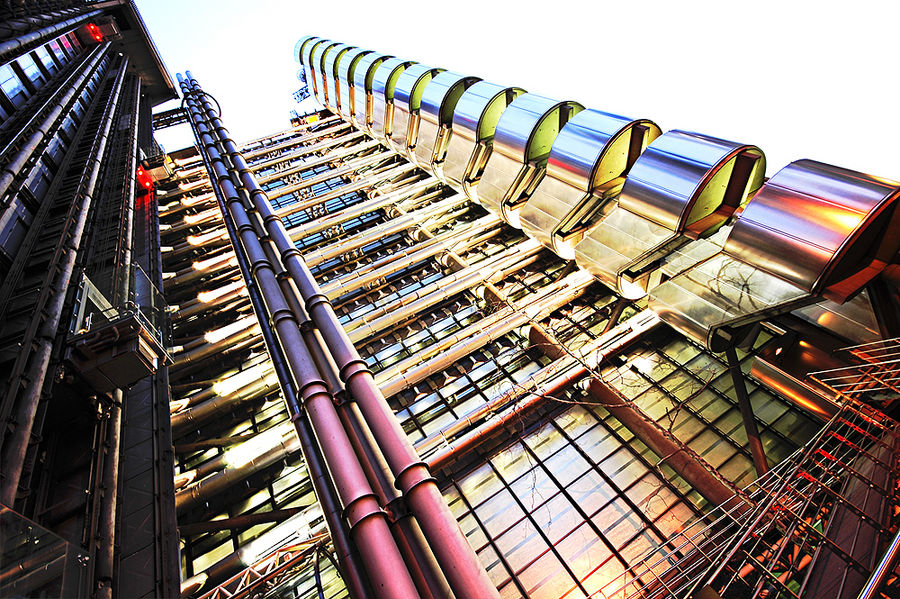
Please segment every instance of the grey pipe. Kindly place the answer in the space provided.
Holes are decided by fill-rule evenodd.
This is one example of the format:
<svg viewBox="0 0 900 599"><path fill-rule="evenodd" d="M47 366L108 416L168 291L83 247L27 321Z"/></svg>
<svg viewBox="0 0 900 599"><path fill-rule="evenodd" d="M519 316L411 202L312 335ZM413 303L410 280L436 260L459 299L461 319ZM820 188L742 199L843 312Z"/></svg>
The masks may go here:
<svg viewBox="0 0 900 599"><path fill-rule="evenodd" d="M51 291L49 302L43 309L44 318L35 337L35 346L26 359L28 360L23 379L26 383L18 397L15 413L16 427L4 440L0 462L0 469L5 475L0 486L0 502L10 506L14 505L17 489L39 402L42 387L47 374L53 343L62 314L66 295L74 270L76 258L80 247L99 174L101 160L105 151L114 113L117 107L128 61L124 57L103 114L103 124L94 142L91 154L92 160L88 170L82 177L82 196L70 234L61 239L64 254L57 270L48 274ZM10 390L11 395L20 390L15 383Z"/></svg>

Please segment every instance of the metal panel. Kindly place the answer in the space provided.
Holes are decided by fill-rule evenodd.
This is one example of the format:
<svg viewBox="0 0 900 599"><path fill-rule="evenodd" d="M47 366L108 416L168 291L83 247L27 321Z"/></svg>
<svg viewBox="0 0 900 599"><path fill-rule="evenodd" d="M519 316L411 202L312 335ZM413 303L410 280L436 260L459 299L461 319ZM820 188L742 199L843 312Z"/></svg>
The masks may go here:
<svg viewBox="0 0 900 599"><path fill-rule="evenodd" d="M652 290L649 306L673 327L715 349L720 349L735 335L739 336L738 327L812 303L831 285L840 283L840 294L852 295L878 272L875 256L879 251L893 256L900 241L896 235L884 235L886 220L900 195L900 184L808 160L801 160L786 166L768 181L748 205L734 225L722 251Z"/></svg>
<svg viewBox="0 0 900 599"><path fill-rule="evenodd" d="M581 239L565 240L558 236L569 225L593 211L604 202L605 191L599 188L623 176L637 157L661 132L656 124L648 120L635 120L591 109L579 113L565 125L553 144L547 166L547 174L521 211L522 230L536 238L563 258L571 259L575 257L574 244Z"/></svg>
<svg viewBox="0 0 900 599"><path fill-rule="evenodd" d="M356 48L345 44L341 44L331 49L326 53L323 61L324 79L326 82L326 106L333 112L338 112L338 107L340 100L340 89L337 69L340 59L350 50Z"/></svg>
<svg viewBox="0 0 900 599"><path fill-rule="evenodd" d="M339 107L340 113L344 120L353 121L355 102L354 73L357 66L363 57L371 53L370 49L354 48L345 53L341 58L337 66L337 78L339 82Z"/></svg>
<svg viewBox="0 0 900 599"><path fill-rule="evenodd" d="M397 79L394 97L394 113L389 142L391 146L407 158L415 162L413 153L409 150L415 147L417 138L418 118L422 95L429 82L443 70L419 64L414 64L407 68Z"/></svg>
<svg viewBox="0 0 900 599"><path fill-rule="evenodd" d="M895 253L900 240L879 238L882 233L878 216L893 208L900 193L900 183L883 179L809 160L799 160L785 167L769 180L743 212L725 246L725 251L736 258L772 273L811 293L818 293L835 281L828 280L831 272L840 276L846 269L840 266L845 257L852 256L859 262L867 250L885 241L893 249L886 252L888 258ZM856 269L861 270L866 264L857 264Z"/></svg>
<svg viewBox="0 0 900 599"><path fill-rule="evenodd" d="M605 210L599 222L575 248L576 262L606 284L631 299L641 298L652 284L657 261L688 241L688 234L695 236L714 232L762 182L765 166L763 154L757 147L681 131L670 131L655 140L637 160L628 175L617 203ZM688 230L690 225L696 225L693 231Z"/></svg>
<svg viewBox="0 0 900 599"><path fill-rule="evenodd" d="M452 130L451 127L456 107L466 89L481 79L446 71L439 74L426 86L422 95L419 118L418 135L415 146L414 160L422 167L431 169L436 176L440 176L441 165Z"/></svg>
<svg viewBox="0 0 900 599"><path fill-rule="evenodd" d="M376 53L372 53L361 57L354 71L354 95L353 118L354 124L359 128L371 132L373 97L373 83L375 73L383 62L394 57Z"/></svg>
<svg viewBox="0 0 900 599"><path fill-rule="evenodd" d="M619 200L622 207L651 220L673 231L680 232L686 227L691 210L711 184L717 193L708 199L713 212L717 207L713 205L722 201L731 172L723 172L721 180L713 182L713 177L722 169L730 168L729 162L741 152L759 156L755 170L746 182L742 199L762 184L765 163L762 152L756 147L689 132L675 130L666 133L649 146L630 172Z"/></svg>
<svg viewBox="0 0 900 599"><path fill-rule="evenodd" d="M474 187L470 180L478 178L480 169L491 150L493 137L500 117L507 107L516 98L526 92L520 88L504 87L490 82L482 81L473 85L462 94L454 111L452 123L452 132L445 159L442 166L442 179L457 190L464 191L468 197L474 199Z"/></svg>
<svg viewBox="0 0 900 599"><path fill-rule="evenodd" d="M372 98L371 133L378 140L387 142L391 132L394 109L394 93L397 80L402 73L410 66L417 63L396 58L391 58L382 62L375 72L372 83Z"/></svg>
<svg viewBox="0 0 900 599"><path fill-rule="evenodd" d="M519 210L539 179L543 175L552 144L561 129L572 115L582 110L584 106L572 101L561 102L531 93L526 93L513 101L502 114L497 125L494 138L494 150L489 158L483 175L476 190L477 201L500 216L512 226L519 228Z"/></svg>

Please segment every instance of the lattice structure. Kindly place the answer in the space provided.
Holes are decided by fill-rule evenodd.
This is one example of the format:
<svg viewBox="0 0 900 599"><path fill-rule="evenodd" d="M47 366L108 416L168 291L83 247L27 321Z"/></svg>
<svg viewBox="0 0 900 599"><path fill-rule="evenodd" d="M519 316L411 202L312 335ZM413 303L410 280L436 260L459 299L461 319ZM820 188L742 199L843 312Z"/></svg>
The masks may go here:
<svg viewBox="0 0 900 599"><path fill-rule="evenodd" d="M225 582L202 595L200 599L233 599L266 596L267 592L276 587L283 581L295 575L297 571L309 565L311 559L318 559L319 551L323 549L322 543L328 538L325 534L303 540L295 539L279 546Z"/></svg>
<svg viewBox="0 0 900 599"><path fill-rule="evenodd" d="M745 489L746 499L736 497L670 540L667 551L650 553L595 597L691 597L702 590L703 597L855 597L873 570L886 545L896 532L896 471L900 431L898 423L869 406L848 400L837 415L803 448ZM896 582L890 582L883 592L897 592Z"/></svg>
<svg viewBox="0 0 900 599"><path fill-rule="evenodd" d="M887 405L900 398L900 337L844 348L838 352L856 364L850 366L814 372L809 375L816 381L845 396L861 401Z"/></svg>

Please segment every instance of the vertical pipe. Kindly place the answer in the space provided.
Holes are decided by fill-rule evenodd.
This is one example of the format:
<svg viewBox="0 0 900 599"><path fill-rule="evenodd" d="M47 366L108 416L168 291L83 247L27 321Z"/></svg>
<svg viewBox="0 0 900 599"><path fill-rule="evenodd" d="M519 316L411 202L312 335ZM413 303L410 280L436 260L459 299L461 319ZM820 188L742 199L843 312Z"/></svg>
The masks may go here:
<svg viewBox="0 0 900 599"><path fill-rule="evenodd" d="M53 343L62 314L66 294L74 271L76 259L87 222L100 169L100 164L105 151L114 113L118 102L127 66L127 58L123 60L115 79L109 100L104 108L103 123L92 148L92 163L83 177L78 193L83 194L74 224L68 235L60 240L64 254L51 284L51 297L44 311L45 316L39 328L24 379L28 382L19 397L15 413L16 427L4 440L0 462L0 469L4 476L0 490L0 502L10 506L14 505L17 489L39 402L41 391L49 366Z"/></svg>
<svg viewBox="0 0 900 599"><path fill-rule="evenodd" d="M307 413L301 409L297 401L298 394L286 364L284 353L274 336L271 325L266 317L266 307L250 271L250 266L237 241L238 237L232 221L226 217L227 209L224 196L218 186L212 185L216 200L231 241L238 266L260 326L267 349L282 390L282 395L300 441L301 449L316 497L322 509L327 527L338 557L341 575L352 599L367 599L371 595L359 555L351 540L347 526L342 518L340 502L328 473L324 458L317 444ZM211 174L213 170L205 153L200 151L206 170ZM196 128L192 126L199 150L201 142Z"/></svg>
<svg viewBox="0 0 900 599"><path fill-rule="evenodd" d="M498 593L442 496L439 489L426 464L420 459L376 384L372 375L342 328L328 299L323 295L300 253L290 240L281 220L274 212L265 193L257 183L251 170L227 132L209 100L205 98L201 101L211 124L223 140L223 148L228 153L270 236L281 254L282 260L306 303L307 312L321 333L340 371L341 378L357 402L395 477L395 486L401 491L430 544L453 590L458 597L499 598Z"/></svg>
<svg viewBox="0 0 900 599"><path fill-rule="evenodd" d="M769 469L764 449L747 391L739 359L733 346L729 344L725 350L729 372L732 379L749 445L755 469L758 477L763 476Z"/></svg>
<svg viewBox="0 0 900 599"><path fill-rule="evenodd" d="M307 411L314 431L326 460L350 525L350 531L359 548L377 595L392 599L417 598L418 594L388 528L386 514L381 510L338 417L332 398L306 347L297 322L279 286L272 265L268 260L244 208L217 146L216 134L204 121L217 120L207 97L188 73L189 80L179 79L187 100L189 117L212 168L212 176L225 198L228 211L222 218L233 220L242 247L247 256L252 276L266 305L276 337L281 343L290 370L298 386L298 395ZM217 143L234 145L233 140L220 138ZM207 107L205 120L201 112L200 103Z"/></svg>
<svg viewBox="0 0 900 599"><path fill-rule="evenodd" d="M116 537L116 517L118 493L119 466L122 432L122 414L127 394L121 389L115 389L107 423L107 454L104 462L103 489L98 530L99 543L96 557L95 578L98 583L97 597L101 599L111 599ZM123 208L124 232L120 245L120 258L115 267L113 297L115 306L122 306L128 300L132 256L133 216L136 174L138 113L140 98L140 77L135 77L133 89L134 106L129 107L131 120L129 154L125 157L128 163L126 167L126 194Z"/></svg>

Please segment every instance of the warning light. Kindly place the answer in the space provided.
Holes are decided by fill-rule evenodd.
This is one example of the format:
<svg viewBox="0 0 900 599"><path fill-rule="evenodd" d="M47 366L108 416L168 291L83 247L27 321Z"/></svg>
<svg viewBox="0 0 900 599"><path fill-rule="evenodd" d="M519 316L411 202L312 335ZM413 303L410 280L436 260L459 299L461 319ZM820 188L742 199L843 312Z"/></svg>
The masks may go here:
<svg viewBox="0 0 900 599"><path fill-rule="evenodd" d="M91 23L87 25L89 35L96 41L103 41L103 36L98 27L95 24Z"/></svg>
<svg viewBox="0 0 900 599"><path fill-rule="evenodd" d="M141 166L138 166L136 176L139 187L140 187L149 192L153 189L153 185L154 183L152 175L148 172Z"/></svg>

